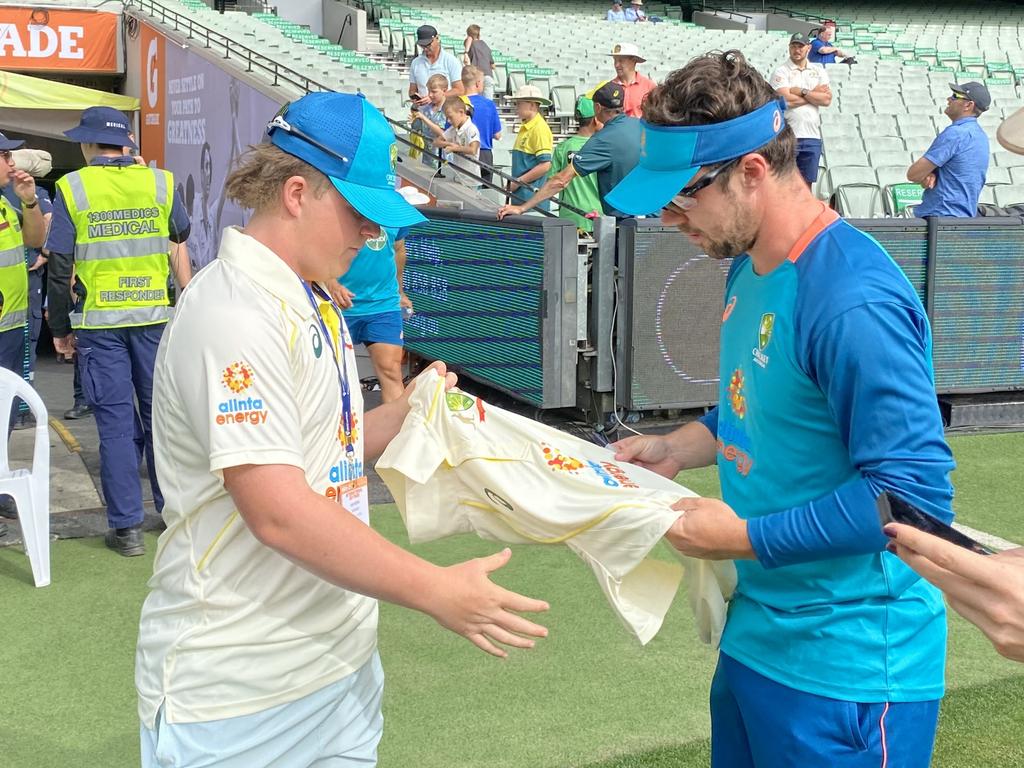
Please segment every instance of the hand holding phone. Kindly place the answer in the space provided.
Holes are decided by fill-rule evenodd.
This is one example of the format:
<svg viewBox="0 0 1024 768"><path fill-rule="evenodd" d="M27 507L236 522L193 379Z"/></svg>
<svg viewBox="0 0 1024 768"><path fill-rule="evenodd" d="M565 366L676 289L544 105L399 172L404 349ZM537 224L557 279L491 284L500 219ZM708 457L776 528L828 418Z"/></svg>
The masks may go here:
<svg viewBox="0 0 1024 768"><path fill-rule="evenodd" d="M877 497L876 503L882 527L892 522L905 524L938 537L976 553L984 555L991 555L997 552L964 534L901 498L886 491Z"/></svg>

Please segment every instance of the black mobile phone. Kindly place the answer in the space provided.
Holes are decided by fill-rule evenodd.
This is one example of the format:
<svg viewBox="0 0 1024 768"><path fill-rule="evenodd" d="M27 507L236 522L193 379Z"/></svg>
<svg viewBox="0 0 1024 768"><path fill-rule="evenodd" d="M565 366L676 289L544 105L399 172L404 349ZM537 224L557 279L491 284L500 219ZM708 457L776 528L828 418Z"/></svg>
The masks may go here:
<svg viewBox="0 0 1024 768"><path fill-rule="evenodd" d="M883 490L876 500L880 521L883 526L891 522L906 524L979 554L986 555L996 554L995 550L971 538L901 498Z"/></svg>

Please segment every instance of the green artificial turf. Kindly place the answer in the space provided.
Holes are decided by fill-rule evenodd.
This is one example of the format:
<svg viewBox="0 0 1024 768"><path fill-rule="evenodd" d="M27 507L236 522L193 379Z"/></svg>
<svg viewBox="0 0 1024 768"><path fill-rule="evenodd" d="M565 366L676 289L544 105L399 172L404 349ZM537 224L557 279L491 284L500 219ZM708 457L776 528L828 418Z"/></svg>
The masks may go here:
<svg viewBox="0 0 1024 768"><path fill-rule="evenodd" d="M677 600L660 635L642 649L617 622L588 569L562 548L516 547L511 561L494 579L512 589L549 600L553 610L542 618L551 634L531 652L514 652L508 661L492 659L423 616L391 606L382 606L380 647L387 675L385 736L380 751L381 768L564 768L678 768L708 765L707 690L716 655L697 641L685 601ZM58 541L52 547L53 585L33 590L27 560L17 548L0 548L0 592L3 615L0 661L0 765L4 768L126 768L139 765L133 672L136 628L156 541L149 535L147 557L124 560L105 550L100 539ZM954 616L950 628L949 692L942 710L935 765L953 768L1024 765L1024 667L1001 659L977 630ZM1008 466L1010 457L1024 455L1024 434L957 437L951 441L959 460L957 508L964 522L1022 542L1024 525L1011 505L1020 482ZM415 547L416 552L441 564L495 552L497 545L466 536ZM406 543L400 519L392 505L374 507L374 524L395 542ZM714 495L718 486L713 470L682 474L679 480L698 493Z"/></svg>

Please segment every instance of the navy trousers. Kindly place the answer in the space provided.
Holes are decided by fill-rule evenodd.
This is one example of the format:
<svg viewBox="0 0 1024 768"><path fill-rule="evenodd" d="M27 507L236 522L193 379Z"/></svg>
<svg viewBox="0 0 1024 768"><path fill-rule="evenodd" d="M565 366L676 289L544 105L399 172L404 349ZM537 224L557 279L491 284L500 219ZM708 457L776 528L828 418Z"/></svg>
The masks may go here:
<svg viewBox="0 0 1024 768"><path fill-rule="evenodd" d="M100 441L101 483L107 507L108 525L113 528L125 528L140 525L144 517L139 467L144 453L157 512L163 509L163 498L156 478L152 436L152 389L156 354L165 324L147 326L76 331L80 373L86 400L93 409Z"/></svg>

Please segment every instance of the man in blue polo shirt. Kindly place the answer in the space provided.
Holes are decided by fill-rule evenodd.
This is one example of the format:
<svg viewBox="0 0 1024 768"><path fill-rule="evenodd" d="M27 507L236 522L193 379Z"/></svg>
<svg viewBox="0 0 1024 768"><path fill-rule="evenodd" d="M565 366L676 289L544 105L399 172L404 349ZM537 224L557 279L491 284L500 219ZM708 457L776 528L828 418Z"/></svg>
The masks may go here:
<svg viewBox="0 0 1024 768"><path fill-rule="evenodd" d="M676 505L683 513L667 534L671 544L689 556L736 560L739 584L730 606L711 694L712 768L779 768L801 765L865 768L887 764L916 768L929 766L944 678L946 623L941 595L887 550L875 503L883 489L899 495L946 522L952 519L951 453L945 442L934 388L928 317L910 282L882 247L815 198L797 172L793 134L783 119L784 103L738 50L698 57L666 79L645 101L644 152L636 169L608 196L612 205L631 214L661 208L663 223L676 226L712 259L733 258L722 306L719 407L667 436L639 436L618 443L616 459L634 461L666 476L717 461L724 501L686 498Z"/></svg>
<svg viewBox="0 0 1024 768"><path fill-rule="evenodd" d="M979 196L985 184L990 156L988 137L978 123L978 117L991 107L991 97L986 87L979 82L970 82L962 85L950 84L952 95L948 98L945 113L953 123L938 135L924 155L911 165L907 172L907 179L925 188L921 204L915 207L915 216L973 217L977 215Z"/></svg>

